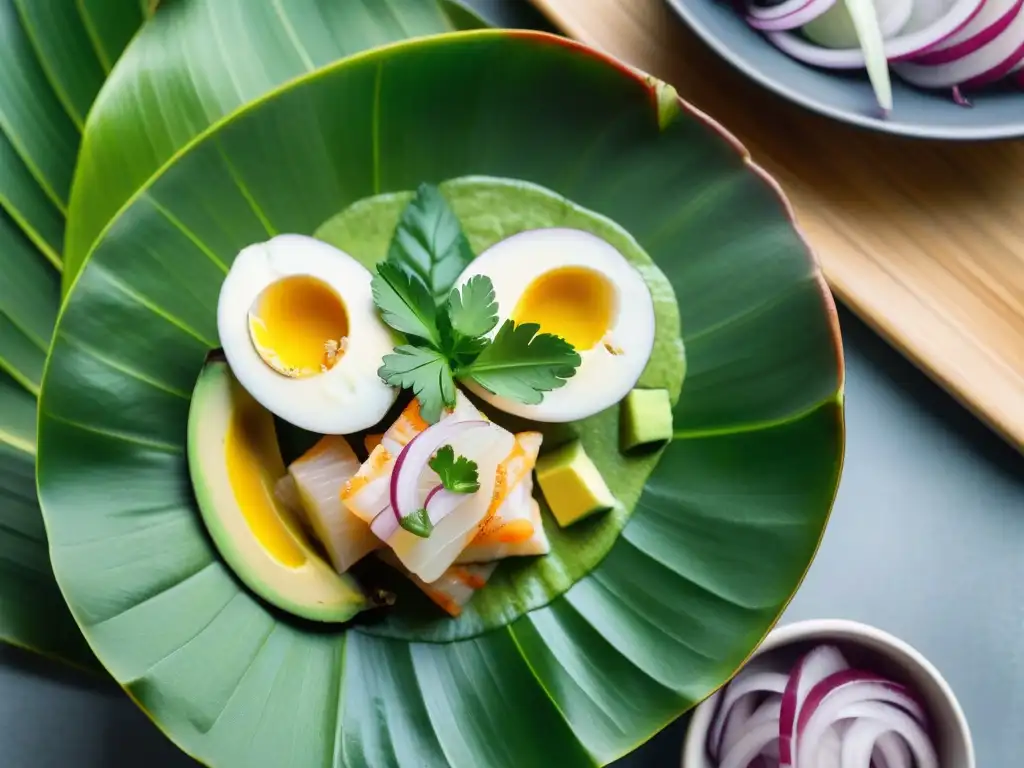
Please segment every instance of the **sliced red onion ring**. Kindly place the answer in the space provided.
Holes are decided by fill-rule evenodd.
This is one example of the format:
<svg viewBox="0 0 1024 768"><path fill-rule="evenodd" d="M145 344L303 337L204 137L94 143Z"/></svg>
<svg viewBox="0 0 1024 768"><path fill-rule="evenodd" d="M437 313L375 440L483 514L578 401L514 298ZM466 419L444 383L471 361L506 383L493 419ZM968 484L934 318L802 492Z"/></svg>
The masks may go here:
<svg viewBox="0 0 1024 768"><path fill-rule="evenodd" d="M922 724L925 718L923 709L903 686L867 672L856 670L847 670L831 675L820 682L812 689L798 714L795 750L795 768L810 768L815 765L814 758L824 734L838 720L856 715L845 710L853 705L858 705L869 702L887 702L902 709Z"/></svg>
<svg viewBox="0 0 1024 768"><path fill-rule="evenodd" d="M948 9L945 0L913 0L910 17L902 30L903 35L919 32L926 29L941 19L946 13Z"/></svg>
<svg viewBox="0 0 1024 768"><path fill-rule="evenodd" d="M814 2L814 0L785 0L784 2L774 5L761 5L754 3L750 4L747 12L748 18L767 21L781 19L795 14Z"/></svg>
<svg viewBox="0 0 1024 768"><path fill-rule="evenodd" d="M914 0L899 0L888 5L879 15L880 28L884 37L888 39L896 35L907 26L913 13Z"/></svg>
<svg viewBox="0 0 1024 768"><path fill-rule="evenodd" d="M842 740L841 759L842 768L869 768L878 739L885 733L897 733L913 753L916 768L939 768L938 758L934 748L921 725L900 708L889 704L875 702L860 706L858 719L850 725Z"/></svg>
<svg viewBox="0 0 1024 768"><path fill-rule="evenodd" d="M853 19L845 2L835 4L829 11L808 23L800 31L811 43L827 48L843 48L860 45ZM914 11L914 0L871 0L876 13L878 26L884 38L890 38L905 29Z"/></svg>
<svg viewBox="0 0 1024 768"><path fill-rule="evenodd" d="M877 763L877 768L914 768L910 749L906 742L896 734L892 732L881 734L875 745L874 758Z"/></svg>
<svg viewBox="0 0 1024 768"><path fill-rule="evenodd" d="M441 485L436 485L428 494L424 503L431 523L435 525L456 509L469 498L468 494L451 492L447 490Z"/></svg>
<svg viewBox="0 0 1024 768"><path fill-rule="evenodd" d="M1010 73L1024 58L1024 15L1019 4L1016 13L1008 25L986 43L974 49L969 53L949 63L928 66L914 63L901 63L893 66L894 71L903 79L912 84L925 88L974 87L995 81Z"/></svg>
<svg viewBox="0 0 1024 768"><path fill-rule="evenodd" d="M837 724L833 724L823 735L815 752L813 762L804 764L818 768L845 768L842 764L842 741Z"/></svg>
<svg viewBox="0 0 1024 768"><path fill-rule="evenodd" d="M787 685L787 675L780 673L761 671L753 671L739 674L724 691L715 716L708 733L708 749L713 758L720 758L725 727L734 706L741 699L751 694L766 693L781 694ZM747 711L747 718L753 710L752 706Z"/></svg>
<svg viewBox="0 0 1024 768"><path fill-rule="evenodd" d="M718 747L718 755L721 756L730 751L742 737L751 727L750 720L757 704L755 695L744 695L734 703L727 715Z"/></svg>
<svg viewBox="0 0 1024 768"><path fill-rule="evenodd" d="M793 740L796 734L798 716L808 695L822 681L838 673L849 669L849 665L841 652L834 646L823 645L815 648L800 659L790 676L782 696L780 714L780 764L785 767L794 765Z"/></svg>
<svg viewBox="0 0 1024 768"><path fill-rule="evenodd" d="M791 30L804 26L830 10L835 4L837 0L812 0L795 12L779 18L764 19L751 15L747 17L747 22L755 29L774 32Z"/></svg>
<svg viewBox="0 0 1024 768"><path fill-rule="evenodd" d="M979 12L985 0L954 0L948 11L930 25L916 31L906 32L885 41L883 48L886 58L891 62L906 60L921 54L956 33ZM866 67L865 55L860 48L828 49L809 42L799 35L791 32L770 32L765 36L782 51L799 60L812 65L833 69L856 69Z"/></svg>
<svg viewBox="0 0 1024 768"><path fill-rule="evenodd" d="M760 704L747 721L747 726L752 727L766 721L779 721L781 709L781 696L777 695L769 695L769 697Z"/></svg>
<svg viewBox="0 0 1024 768"><path fill-rule="evenodd" d="M978 14L958 32L922 54L913 58L912 64L931 66L952 63L970 54L980 47L990 42L1008 27L1020 10L1024 0L985 0Z"/></svg>
<svg viewBox="0 0 1024 768"><path fill-rule="evenodd" d="M458 436L473 429L490 428L491 423L483 420L452 421L449 417L429 427L415 436L402 450L397 458L392 472L390 486L390 505L397 520L414 513L421 507L419 500L419 478L438 449Z"/></svg>
<svg viewBox="0 0 1024 768"><path fill-rule="evenodd" d="M370 525L371 531L380 539L386 543L400 527L399 517L395 515L389 503L384 509L375 516Z"/></svg>
<svg viewBox="0 0 1024 768"><path fill-rule="evenodd" d="M746 768L761 755L762 751L772 742L778 740L779 735L775 722L767 722L753 728L748 729L733 748L729 752L724 754L717 768Z"/></svg>

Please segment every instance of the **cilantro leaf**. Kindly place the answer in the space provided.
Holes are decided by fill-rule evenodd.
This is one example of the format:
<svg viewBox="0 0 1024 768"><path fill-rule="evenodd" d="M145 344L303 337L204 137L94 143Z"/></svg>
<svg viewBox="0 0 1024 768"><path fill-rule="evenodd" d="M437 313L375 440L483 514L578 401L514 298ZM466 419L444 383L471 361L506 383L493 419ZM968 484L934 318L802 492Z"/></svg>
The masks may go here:
<svg viewBox="0 0 1024 768"><path fill-rule="evenodd" d="M420 280L414 276L406 273L394 265L385 262L377 265L377 274L372 278L371 287L374 301L385 323L397 330L410 336L423 338L435 346L440 346L441 340L437 325L437 316L436 309L429 292Z"/></svg>
<svg viewBox="0 0 1024 768"><path fill-rule="evenodd" d="M491 279L483 274L472 277L461 289L453 289L448 298L446 310L452 328L464 337L474 338L486 335L498 324L498 308Z"/></svg>
<svg viewBox="0 0 1024 768"><path fill-rule="evenodd" d="M437 314L437 325L442 342L441 349L446 355L453 369L472 361L489 342L486 337L468 337L460 334L453 329L447 312L442 311Z"/></svg>
<svg viewBox="0 0 1024 768"><path fill-rule="evenodd" d="M389 247L387 261L419 279L428 289L437 305L443 304L455 280L475 256L457 218L436 186L422 183L402 214Z"/></svg>
<svg viewBox="0 0 1024 768"><path fill-rule="evenodd" d="M401 517L399 521L400 526L411 533L421 538L429 538L434 527L425 508L424 507L412 514Z"/></svg>
<svg viewBox="0 0 1024 768"><path fill-rule="evenodd" d="M439 475L442 486L448 491L465 494L474 493L480 489L477 464L461 455L456 458L453 447L449 444L440 448L429 462L429 466Z"/></svg>
<svg viewBox="0 0 1024 768"><path fill-rule="evenodd" d="M444 354L437 350L409 345L395 347L394 352L383 357L383 364L378 370L378 374L383 381L391 386L411 389L419 400L421 414L428 423L437 423L444 408L453 409L456 403L456 390L451 369Z"/></svg>
<svg viewBox="0 0 1024 768"><path fill-rule="evenodd" d="M581 362L580 356L566 340L551 334L538 334L540 326L535 323L516 324L511 320L506 320L493 340L474 361L459 369L458 376L469 378L495 395L510 398L526 404L537 404L542 401L544 392L559 388L565 384L565 380L573 376Z"/></svg>

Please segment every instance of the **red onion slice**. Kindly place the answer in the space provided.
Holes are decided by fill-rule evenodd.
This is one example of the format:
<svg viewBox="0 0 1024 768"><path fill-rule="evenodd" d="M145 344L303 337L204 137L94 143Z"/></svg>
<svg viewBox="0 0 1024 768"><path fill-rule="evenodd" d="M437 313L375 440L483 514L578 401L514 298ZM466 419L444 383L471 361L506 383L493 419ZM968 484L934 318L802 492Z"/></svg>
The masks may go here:
<svg viewBox="0 0 1024 768"><path fill-rule="evenodd" d="M849 728L842 739L841 762L842 768L869 768L879 737L887 733L894 733L899 735L912 752L917 768L939 768L938 757L927 735L920 724L901 709L890 704L872 703L861 708L859 717Z"/></svg>
<svg viewBox="0 0 1024 768"><path fill-rule="evenodd" d="M970 54L980 47L990 42L1008 27L1021 9L1023 0L985 0L978 14L956 34L912 60L912 64L927 65L940 65L954 62Z"/></svg>
<svg viewBox="0 0 1024 768"><path fill-rule="evenodd" d="M883 36L888 39L896 35L907 26L913 13L914 0L901 0L892 3L879 13L879 22Z"/></svg>
<svg viewBox="0 0 1024 768"><path fill-rule="evenodd" d="M855 711L847 711L851 706L872 702L887 702L905 711L922 724L925 718L924 712L919 703L912 698L905 687L875 675L858 670L846 670L829 676L817 684L808 695L798 714L795 750L794 768L811 768L815 765L814 757L825 732L835 723L844 717L853 717Z"/></svg>
<svg viewBox="0 0 1024 768"><path fill-rule="evenodd" d="M874 756L878 768L914 768L910 748L903 739L893 732L889 732L881 735L876 742Z"/></svg>
<svg viewBox="0 0 1024 768"><path fill-rule="evenodd" d="M758 759L764 749L772 742L778 740L778 731L775 722L766 722L746 732L729 752L724 754L717 768L747 768L753 762Z"/></svg>
<svg viewBox="0 0 1024 768"><path fill-rule="evenodd" d="M845 2L833 5L829 11L808 23L800 30L803 36L811 42L826 48L845 48L861 45L852 19ZM914 11L914 0L871 0L876 13L879 28L884 38L891 38L906 27Z"/></svg>
<svg viewBox="0 0 1024 768"><path fill-rule="evenodd" d="M845 768L842 764L842 739L837 724L833 724L822 736L816 750L812 750L814 757L812 762L803 764L817 768Z"/></svg>
<svg viewBox="0 0 1024 768"><path fill-rule="evenodd" d="M800 9L783 17L767 19L757 17L752 14L747 17L748 24L755 29L774 32L792 30L805 25L821 16L832 8L838 0L811 0Z"/></svg>
<svg viewBox="0 0 1024 768"><path fill-rule="evenodd" d="M416 435L402 450L398 456L391 476L390 491L390 505L397 519L413 514L421 508L419 480L423 471L428 468L428 463L438 449L458 436L472 430L491 427L491 422L480 420L452 421L450 417L442 420Z"/></svg>
<svg viewBox="0 0 1024 768"><path fill-rule="evenodd" d="M815 1L813 0L784 0L786 1L775 5L759 5L753 2L748 8L748 18L766 21L782 19L800 11Z"/></svg>
<svg viewBox="0 0 1024 768"><path fill-rule="evenodd" d="M424 503L431 523L435 525L456 509L469 498L468 494L452 492L444 489L442 485L437 485L429 492Z"/></svg>
<svg viewBox="0 0 1024 768"><path fill-rule="evenodd" d="M757 704L755 695L746 695L739 698L732 706L727 715L718 747L718 755L721 756L730 751L742 737L751 727L750 720L755 710Z"/></svg>
<svg viewBox="0 0 1024 768"><path fill-rule="evenodd" d="M785 767L794 765L793 742L797 728L797 718L808 695L819 683L835 674L849 669L849 665L841 652L834 646L823 645L815 648L804 656L797 664L790 676L782 697L780 715L780 764Z"/></svg>
<svg viewBox="0 0 1024 768"><path fill-rule="evenodd" d="M1017 4L1015 16L999 33L983 44L951 62L934 65L925 65L914 63L903 63L894 65L893 69L901 78L914 85L926 88L972 87L995 81L1010 73L1024 58L1024 15L1021 11L1022 6Z"/></svg>
<svg viewBox="0 0 1024 768"><path fill-rule="evenodd" d="M905 26L901 31L905 35L919 32L928 28L933 24L937 22L947 13L948 9L945 0L913 0L910 16Z"/></svg>
<svg viewBox="0 0 1024 768"><path fill-rule="evenodd" d="M708 750L716 760L721 754L724 730L733 708L741 699L751 694L764 693L772 693L781 694L787 685L787 676L781 673L758 671L738 675L724 691L717 711L708 733ZM747 717L754 710L752 705L747 712Z"/></svg>
<svg viewBox="0 0 1024 768"><path fill-rule="evenodd" d="M445 490L441 484L433 487L426 497L424 505L427 510L429 519L433 525L437 525L440 521L456 510L459 506L469 498L469 494L458 494ZM386 543L400 527L399 517L393 513L390 503L375 517L370 526L372 532Z"/></svg>
<svg viewBox="0 0 1024 768"><path fill-rule="evenodd" d="M387 543L400 526L399 518L394 513L389 503L382 511L375 516L370 525L371 530L378 538Z"/></svg>
<svg viewBox="0 0 1024 768"><path fill-rule="evenodd" d="M760 704L747 721L747 725L750 727L769 721L773 721L778 722L780 718L781 706L781 696L777 695L769 695L769 697Z"/></svg>
<svg viewBox="0 0 1024 768"><path fill-rule="evenodd" d="M945 40L966 25L980 10L985 0L955 0L946 13L931 24L919 30L904 33L885 41L883 48L886 58L891 62L913 58ZM800 35L790 32L768 32L767 38L782 51L799 60L812 65L833 69L858 69L866 66L865 56L861 48L829 49L808 42Z"/></svg>

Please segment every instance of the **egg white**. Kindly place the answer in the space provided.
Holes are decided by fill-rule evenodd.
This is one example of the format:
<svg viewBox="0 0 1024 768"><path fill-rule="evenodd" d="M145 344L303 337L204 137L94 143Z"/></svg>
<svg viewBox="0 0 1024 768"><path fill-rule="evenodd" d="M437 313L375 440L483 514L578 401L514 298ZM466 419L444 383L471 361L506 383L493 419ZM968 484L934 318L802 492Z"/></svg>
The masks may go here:
<svg viewBox="0 0 1024 768"><path fill-rule="evenodd" d="M379 422L397 398L397 390L385 384L377 374L383 356L391 352L396 342L388 327L380 320L372 297L370 272L354 258L328 244L308 236L284 234L243 249L235 259L221 289L218 306L218 330L223 351L237 380L262 406L284 420L306 430L324 434L349 434L369 427ZM318 279L338 292L348 315L348 342L344 355L329 371L306 378L290 378L268 367L255 348L249 333L248 311L263 290L279 279L300 274Z"/></svg>
<svg viewBox="0 0 1024 768"><path fill-rule="evenodd" d="M617 355L601 341L589 350L578 350L582 363L562 387L545 393L541 404L529 405L495 395L472 381L463 382L469 389L493 406L511 414L541 422L569 422L585 418L616 404L635 386L651 355L655 336L655 315L652 295L643 277L614 246L603 239L583 230L564 228L546 228L521 232L497 243L478 256L459 277L457 285L462 285L475 275L487 275L493 282L500 321L491 338L513 312L524 292L535 279L552 270L575 267L591 269L604 275L613 289L614 298L611 322L604 339Z"/></svg>

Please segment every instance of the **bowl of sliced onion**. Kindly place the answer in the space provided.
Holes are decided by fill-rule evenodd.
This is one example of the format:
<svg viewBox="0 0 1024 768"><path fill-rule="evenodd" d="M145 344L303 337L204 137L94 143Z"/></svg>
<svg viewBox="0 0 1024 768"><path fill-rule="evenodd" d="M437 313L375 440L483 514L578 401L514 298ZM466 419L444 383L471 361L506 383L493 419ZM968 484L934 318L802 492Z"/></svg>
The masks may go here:
<svg viewBox="0 0 1024 768"><path fill-rule="evenodd" d="M776 628L731 682L701 704L693 713L684 747L681 768L975 768L974 751L966 718L952 690L935 667L910 645L877 628L848 620L809 620Z"/></svg>
<svg viewBox="0 0 1024 768"><path fill-rule="evenodd" d="M680 16L720 55L759 83L803 106L845 122L899 135L950 140L979 140L1024 137L1024 0L667 0Z"/></svg>

